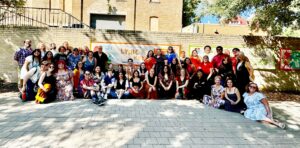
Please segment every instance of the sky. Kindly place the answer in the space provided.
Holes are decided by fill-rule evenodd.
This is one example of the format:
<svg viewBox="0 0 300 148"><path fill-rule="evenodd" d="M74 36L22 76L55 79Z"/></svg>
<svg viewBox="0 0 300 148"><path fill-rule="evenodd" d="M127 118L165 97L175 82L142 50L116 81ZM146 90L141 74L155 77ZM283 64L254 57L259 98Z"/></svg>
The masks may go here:
<svg viewBox="0 0 300 148"><path fill-rule="evenodd" d="M219 24L219 18L215 16L211 15L205 15L207 16L203 16L200 20L201 23L208 24ZM248 10L240 14L242 18L248 19L253 15L255 10ZM200 10L204 8L200 5L202 4L200 4L196 11L196 13L201 13L202 10Z"/></svg>

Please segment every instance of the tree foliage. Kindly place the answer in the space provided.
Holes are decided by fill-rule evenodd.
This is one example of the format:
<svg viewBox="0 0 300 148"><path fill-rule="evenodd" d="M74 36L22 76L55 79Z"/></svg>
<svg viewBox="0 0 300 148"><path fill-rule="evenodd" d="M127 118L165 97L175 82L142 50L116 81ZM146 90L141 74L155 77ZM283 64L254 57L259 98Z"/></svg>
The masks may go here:
<svg viewBox="0 0 300 148"><path fill-rule="evenodd" d="M199 16L198 18L195 12L195 11L200 3L202 1L200 0L184 0L183 3L183 15L182 20L183 26L185 26L189 25L194 22L198 22L199 20Z"/></svg>
<svg viewBox="0 0 300 148"><path fill-rule="evenodd" d="M26 1L27 0L0 0L0 5L10 7L21 7L25 5Z"/></svg>
<svg viewBox="0 0 300 148"><path fill-rule="evenodd" d="M234 17L242 13L246 12L250 10L254 10L254 14L250 21L250 26L252 30L256 30L260 29L268 32L272 35L276 35L280 34L286 30L287 28L298 29L300 28L300 0L207 0L208 12L221 18L225 19L229 19Z"/></svg>
<svg viewBox="0 0 300 148"><path fill-rule="evenodd" d="M7 10L9 8L18 8L24 6L26 2L26 0L0 0L0 6L4 7L2 6L7 7L3 9L6 11L1 11L0 14L0 21L4 20L6 17L6 13L8 13ZM10 10L12 11L16 11L16 9L14 10Z"/></svg>

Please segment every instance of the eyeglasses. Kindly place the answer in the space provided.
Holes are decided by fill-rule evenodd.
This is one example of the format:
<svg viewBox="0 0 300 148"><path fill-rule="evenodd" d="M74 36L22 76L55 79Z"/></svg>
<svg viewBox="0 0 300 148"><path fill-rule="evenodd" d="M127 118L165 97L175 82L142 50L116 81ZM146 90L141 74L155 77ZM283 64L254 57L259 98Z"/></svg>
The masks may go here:
<svg viewBox="0 0 300 148"><path fill-rule="evenodd" d="M86 73L85 75L90 75L90 73Z"/></svg>
<svg viewBox="0 0 300 148"><path fill-rule="evenodd" d="M257 87L255 86L251 86L250 84L249 88L257 89Z"/></svg>

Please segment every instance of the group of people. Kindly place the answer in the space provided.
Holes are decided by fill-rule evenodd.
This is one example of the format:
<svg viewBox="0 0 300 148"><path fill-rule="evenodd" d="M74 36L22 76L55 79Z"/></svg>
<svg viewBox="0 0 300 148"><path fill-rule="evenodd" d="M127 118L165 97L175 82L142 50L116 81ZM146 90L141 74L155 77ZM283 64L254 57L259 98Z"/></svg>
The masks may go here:
<svg viewBox="0 0 300 148"><path fill-rule="evenodd" d="M129 99L133 98L140 99L196 99L211 107L218 108L233 112L243 113L245 117L254 120L265 121L284 128L284 124L272 119L272 113L265 96L259 92L257 84L254 83L254 74L253 69L248 58L237 48L232 49L233 57L229 54L223 53L223 46L216 47L216 55L212 54L211 47L207 45L201 53L196 50L192 51L190 56L186 56L185 50L178 55L170 45L165 53L160 49L149 50L143 62L137 65L132 58L128 58L128 63L116 65L112 63L108 63L108 56L102 50L103 46L96 46L94 52L89 50L88 47L78 48L73 48L69 46L68 42L64 42L56 51L56 44L51 42L49 50L44 43L40 43L37 49L32 50L30 40L24 40L24 46L16 51L14 58L18 63L19 72L20 76L19 87L21 93L20 98L24 101L34 100L38 103L47 103L57 100L63 101L72 100L75 98L83 98L92 99L92 102L102 106L107 99Z"/></svg>

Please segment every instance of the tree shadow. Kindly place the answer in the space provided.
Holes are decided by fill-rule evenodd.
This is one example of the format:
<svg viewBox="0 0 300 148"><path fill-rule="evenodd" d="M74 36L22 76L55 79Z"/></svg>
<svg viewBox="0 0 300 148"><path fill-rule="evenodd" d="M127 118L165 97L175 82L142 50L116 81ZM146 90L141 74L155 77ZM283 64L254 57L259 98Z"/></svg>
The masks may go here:
<svg viewBox="0 0 300 148"><path fill-rule="evenodd" d="M293 143L300 135L297 133L289 130L285 131L273 126L266 125L248 120L239 114L219 110L204 106L197 101L154 100L150 101L146 100L109 100L106 106L100 107L96 105L92 104L90 100L78 100L66 102L57 102L49 104L37 105L32 102L20 103L17 99L14 93L0 97L0 126L2 131L0 135L0 141L3 146L30 147L35 146L68 147L72 146L77 147L126 147L132 145L141 146L164 146L179 147L195 145L202 146L235 146L248 144L253 145L258 144L262 145L287 144L278 139L284 139L288 142Z"/></svg>
<svg viewBox="0 0 300 148"><path fill-rule="evenodd" d="M258 56L264 58L260 54L266 51L266 49L270 49L272 50L268 52L274 52L273 58L275 61L275 69L267 70L269 69L262 69L256 70L258 75L262 78L256 81L263 84L263 90L274 91L295 92L299 92L300 90L298 86L300 85L299 81L300 74L298 70L286 71L280 70L279 59L280 61L280 52L279 52L281 48L286 49L298 49L300 46L299 38L288 37L270 36L243 36L244 41L246 47L254 48L257 54L257 55L254 56ZM271 62L266 59L265 63Z"/></svg>

